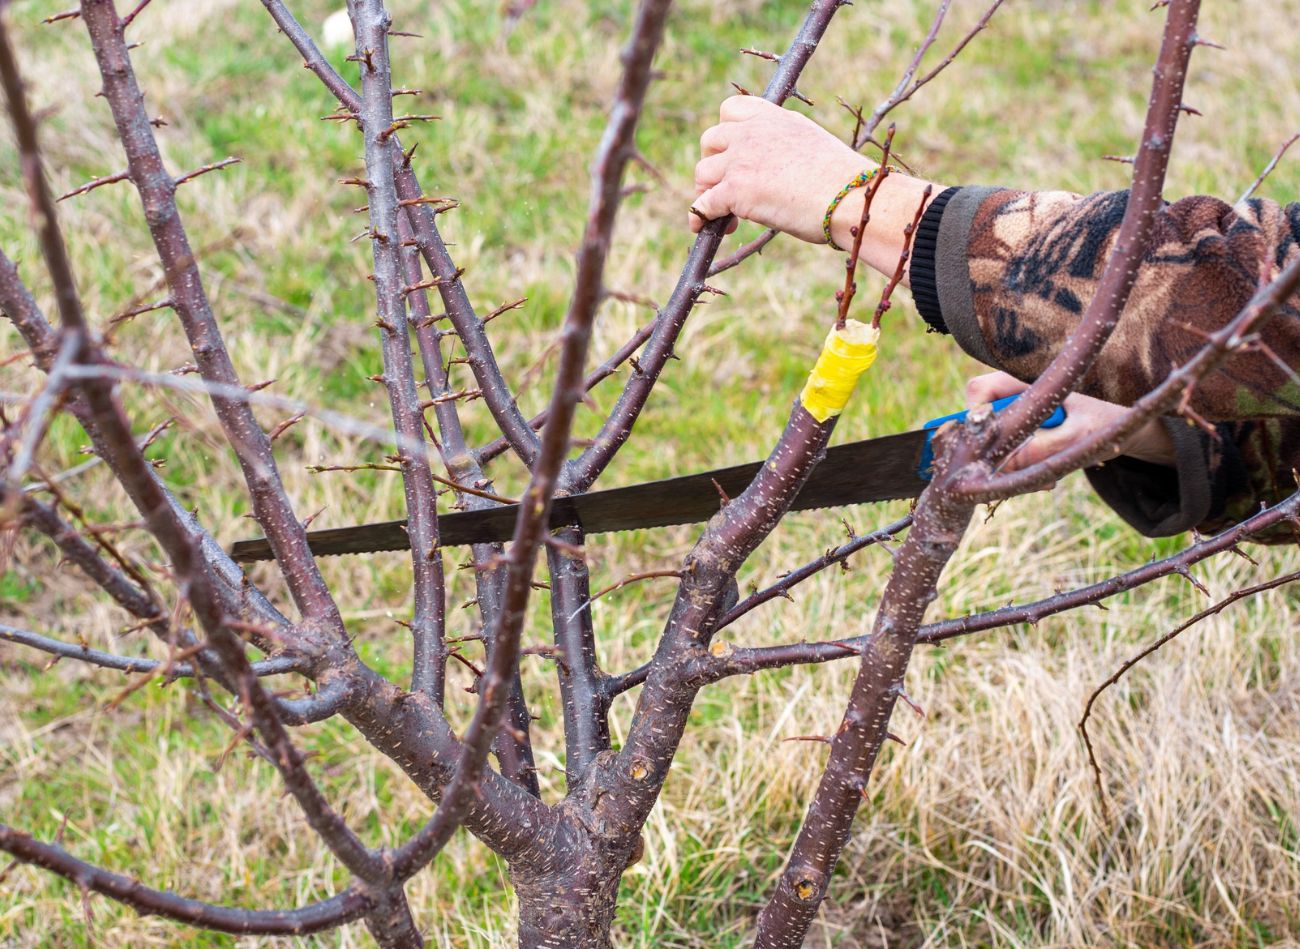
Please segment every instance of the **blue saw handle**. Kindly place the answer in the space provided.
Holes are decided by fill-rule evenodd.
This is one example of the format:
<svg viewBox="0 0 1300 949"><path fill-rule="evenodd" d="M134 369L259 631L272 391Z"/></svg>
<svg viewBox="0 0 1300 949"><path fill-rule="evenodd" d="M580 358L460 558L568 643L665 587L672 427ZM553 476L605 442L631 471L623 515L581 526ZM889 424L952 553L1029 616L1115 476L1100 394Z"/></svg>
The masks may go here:
<svg viewBox="0 0 1300 949"><path fill-rule="evenodd" d="M922 430L926 432L926 436L917 473L921 480L928 482L932 479L934 459L932 440L934 433L941 426L950 421L963 423L968 413L965 410L933 419L925 423ZM1057 406L1053 413L1041 424L1040 429L1052 429L1066 422L1067 414L1062 406ZM1020 393L991 402L993 413L999 412L1019 398Z"/></svg>

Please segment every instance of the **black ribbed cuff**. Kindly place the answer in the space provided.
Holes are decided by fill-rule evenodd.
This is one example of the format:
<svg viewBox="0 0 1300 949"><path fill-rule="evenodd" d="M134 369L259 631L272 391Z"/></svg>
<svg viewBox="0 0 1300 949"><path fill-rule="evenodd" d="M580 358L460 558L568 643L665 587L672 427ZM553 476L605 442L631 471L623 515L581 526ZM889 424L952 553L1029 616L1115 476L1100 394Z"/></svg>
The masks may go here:
<svg viewBox="0 0 1300 949"><path fill-rule="evenodd" d="M941 311L937 283L936 257L941 219L945 208L951 198L959 191L961 187L950 187L942 192L931 201L919 224L914 238L910 266L910 279L912 296L919 313L933 332L950 333Z"/></svg>

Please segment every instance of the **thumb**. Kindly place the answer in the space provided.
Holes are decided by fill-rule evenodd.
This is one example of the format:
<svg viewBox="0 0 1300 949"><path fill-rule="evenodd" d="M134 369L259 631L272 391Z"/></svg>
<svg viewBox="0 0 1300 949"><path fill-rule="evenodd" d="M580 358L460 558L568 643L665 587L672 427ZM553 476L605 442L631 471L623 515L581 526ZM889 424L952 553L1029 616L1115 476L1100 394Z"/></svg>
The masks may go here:
<svg viewBox="0 0 1300 949"><path fill-rule="evenodd" d="M1002 398L1023 392L1029 385L1004 372L999 371L985 374L971 378L966 385L965 394L966 406L970 408L995 401Z"/></svg>

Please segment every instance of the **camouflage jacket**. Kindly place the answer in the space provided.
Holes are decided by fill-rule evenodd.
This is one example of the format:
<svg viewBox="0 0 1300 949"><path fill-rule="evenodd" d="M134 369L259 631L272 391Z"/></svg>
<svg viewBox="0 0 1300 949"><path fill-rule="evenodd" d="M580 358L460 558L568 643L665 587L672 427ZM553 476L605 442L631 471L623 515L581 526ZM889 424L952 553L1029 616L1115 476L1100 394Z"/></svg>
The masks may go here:
<svg viewBox="0 0 1300 949"><path fill-rule="evenodd" d="M1028 381L1044 369L1079 320L1097 285L1126 207L1127 191L1081 196L1063 192L1026 192L997 188L949 188L931 203L917 232L910 279L919 311L934 330L948 333L977 360ZM1124 457L1085 472L1097 493L1127 521L1147 536L1167 536L1195 528L1207 533L1236 522L1293 492L1300 463L1300 377L1290 367L1300 368L1300 299L1297 295L1265 325L1261 345L1238 353L1196 387L1190 406L1216 426L1217 439L1180 417L1163 420L1176 445L1175 469ZM1300 202L1284 206L1255 198L1234 206L1200 195L1165 205L1157 217L1153 238L1128 305L1080 391L1115 403L1131 404L1202 347L1204 332L1218 328L1240 310L1264 279L1272 279L1300 250ZM1261 541L1295 541L1295 530L1288 525Z"/></svg>

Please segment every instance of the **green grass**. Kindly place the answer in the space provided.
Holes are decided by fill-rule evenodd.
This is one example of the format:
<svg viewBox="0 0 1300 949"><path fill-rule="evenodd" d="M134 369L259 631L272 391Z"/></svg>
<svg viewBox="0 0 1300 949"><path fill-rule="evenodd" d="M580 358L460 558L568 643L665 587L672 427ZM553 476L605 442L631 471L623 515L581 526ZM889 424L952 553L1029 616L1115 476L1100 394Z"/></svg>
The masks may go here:
<svg viewBox="0 0 1300 949"><path fill-rule="evenodd" d="M928 715L895 719L908 748L886 748L812 946L1271 945L1300 937L1297 843L1300 649L1292 625L1298 595L1279 590L1202 625L1146 662L1100 703L1095 726L1116 823L1101 813L1073 727L1088 692L1126 657L1203 604L1177 577L1079 615L1003 631L917 655L907 686ZM278 379L272 392L384 422L367 255L356 191L335 183L363 168L355 130L321 119L334 105L254 2L157 2L140 17L135 63L175 172L236 154L244 163L184 186L180 206L243 379ZM347 876L306 830L270 769L227 747L231 735L182 684L146 686L106 711L128 680L0 645L0 819L50 840L66 819L65 845L77 855L194 897L252 906L288 906L333 894ZM516 381L541 357L566 309L588 180L632 5L542 0L504 41L495 5L394 0L397 25L423 38L395 40L398 84L426 90L399 107L443 118L404 134L426 191L463 202L440 221L480 309L526 295L529 304L492 324L501 363ZM675 770L648 828L646 857L625 876L618 920L620 946L741 946L786 854L825 756L820 746L781 739L834 727L853 672L844 666L779 671L703 692ZM1133 150L1159 27L1144 3L1009 3L948 73L897 114L899 151L937 181L1083 190L1124 187L1126 168L1098 159ZM773 442L821 340L841 273L840 257L784 239L716 283L729 292L696 312L635 436L605 479L612 486L761 457ZM691 240L683 227L698 139L733 82L761 89L770 65L735 52L744 45L781 51L804 11L798 4L686 2L673 17L637 144L669 186L634 165L628 179L655 186L624 203L608 284L664 301ZM1300 4L1253 1L1207 7L1203 31L1229 48L1197 55L1187 97L1206 117L1185 121L1166 193L1240 193L1299 119L1288 31ZM964 544L933 613L953 616L1097 579L1182 546L1135 536L1073 478L1054 492L1008 503ZM11 5L35 103L60 106L43 129L51 173L60 192L123 165L80 25L38 26L66 0ZM962 382L979 367L923 328L903 294L888 317L882 352L836 431L841 442L905 429L959 407ZM817 105L796 107L845 135L852 125L834 98L871 105L891 87L927 24L931 4L864 2L842 10L800 85ZM141 918L98 898L88 926L76 887L22 867L0 883L0 942L22 946L235 945L235 940ZM88 311L99 326L132 300L162 296L140 208L122 184L60 206ZM0 572L0 620L129 654L159 654L45 545L23 535ZM249 533L237 470L206 405L188 395L126 389L139 431L173 414L181 423L153 446L167 479L226 542ZM419 827L431 805L346 725L330 722L296 732L325 791L368 840L392 846ZM432 945L495 946L513 938L505 866L464 834L409 889ZM305 465L379 459L384 450L307 421L277 443L277 455L301 513L324 508L319 527L398 516L401 492L391 474L308 475ZM725 635L746 644L854 634L871 615L887 561L874 552L748 617ZM326 564L360 654L383 674L405 680L409 573L395 554ZM673 588L665 580L614 592L594 609L603 666L630 669L652 653ZM593 586L682 559L696 532L679 528L593 539ZM843 537L836 517L793 515L740 575L740 589L767 582ZM563 793L563 758L553 664L532 656L524 666L546 796ZM161 372L190 360L175 319L166 311L139 316L117 334L120 358ZM15 174L0 174L0 243L49 306ZM68 488L93 520L128 520L121 494L99 468ZM1295 566L1294 551L1263 551L1260 572L1237 560L1197 569L1215 592ZM613 350L649 316L643 307L610 301L596 330L595 359ZM50 471L81 463L85 435L58 419L41 456ZM1281 200L1296 198L1300 165L1284 161L1265 190ZM902 504L843 511L859 532L897 517ZM17 363L0 369L0 390L30 391L36 374ZM540 591L531 604L527 641L546 638L548 598ZM464 417L474 443L494 434L482 403L470 403ZM979 11L959 2L937 48L946 47ZM544 405L550 363L519 399L529 413ZM337 4L313 0L292 7L314 29ZM502 492L522 486L521 469L504 459L492 470ZM130 530L118 539L129 555L156 560L153 544ZM462 725L472 707L455 672L450 713ZM368 945L361 926L311 944ZM470 579L452 570L449 604L465 601ZM627 729L632 697L615 703L615 737ZM470 613L453 609L451 636L474 631ZM254 573L277 602L285 595L270 570ZM593 397L608 409L620 384L610 380ZM12 144L0 138L0 169L14 168ZM578 435L593 434L600 413L583 412Z"/></svg>

